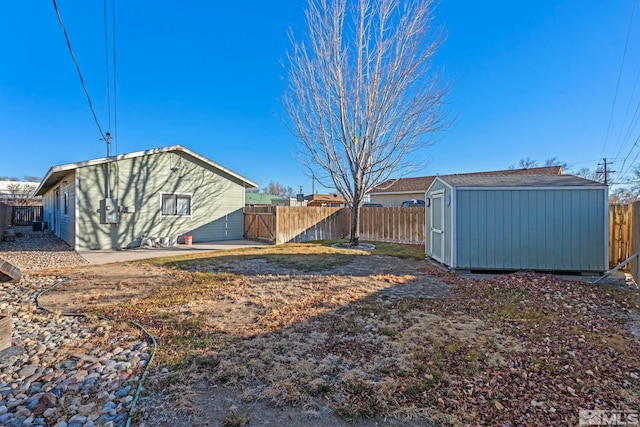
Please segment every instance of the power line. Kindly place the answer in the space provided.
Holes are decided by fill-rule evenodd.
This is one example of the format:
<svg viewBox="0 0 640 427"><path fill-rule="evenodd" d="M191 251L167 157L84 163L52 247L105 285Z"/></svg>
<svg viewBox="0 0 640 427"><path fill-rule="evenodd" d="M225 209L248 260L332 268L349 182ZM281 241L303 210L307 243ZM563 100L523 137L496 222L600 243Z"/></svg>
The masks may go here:
<svg viewBox="0 0 640 427"><path fill-rule="evenodd" d="M609 134L615 109L616 102L617 98L622 74L626 57L627 49L631 31L634 13L636 5L636 0L634 0L633 6L624 48L623 55L616 86L613 103L611 111L608 125L602 152L604 154L606 147Z"/></svg>
<svg viewBox="0 0 640 427"><path fill-rule="evenodd" d="M111 130L111 98L110 94L111 90L110 78L109 55L108 31L107 16L107 0L103 0L103 8L104 30L105 52L106 73L107 93L107 100L108 122L108 129Z"/></svg>
<svg viewBox="0 0 640 427"><path fill-rule="evenodd" d="M117 56L116 45L116 39L115 6L115 0L112 0L112 40L113 62L113 93L114 99L113 103L114 111L114 131L115 151L116 155L118 152L118 145L117 118L117 75L116 60Z"/></svg>
<svg viewBox="0 0 640 427"><path fill-rule="evenodd" d="M640 107L640 102L635 110L633 115L629 123L629 127L623 139L622 135L631 107L632 103L640 76L640 67L639 67L633 87L625 113L624 117L617 140L616 147L617 147L619 143L619 148L616 154L616 158L620 155L631 131L635 127L634 123L638 110ZM615 152L615 146L614 149Z"/></svg>
<svg viewBox="0 0 640 427"><path fill-rule="evenodd" d="M624 159L622 163L621 169L621 173L623 174L626 173L622 171L624 171L624 167L633 150L637 145L638 140L637 139L631 147L627 155ZM629 167L631 167L632 164L631 163Z"/></svg>
<svg viewBox="0 0 640 427"><path fill-rule="evenodd" d="M64 25L57 5L56 0L52 0L54 8L56 12L58 20L64 35L67 45L69 51L76 68L80 81L88 102L90 108L95 122L99 130L102 139L107 139L98 120L90 97L83 78L79 65L72 49L70 41Z"/></svg>
<svg viewBox="0 0 640 427"><path fill-rule="evenodd" d="M623 163L623 167L621 169L621 175L625 175L631 168L635 163L640 153L640 151L638 152L625 171L623 171L624 165L631 154L633 148L637 147L638 143L640 140L640 136L638 136L638 137L632 146Z"/></svg>

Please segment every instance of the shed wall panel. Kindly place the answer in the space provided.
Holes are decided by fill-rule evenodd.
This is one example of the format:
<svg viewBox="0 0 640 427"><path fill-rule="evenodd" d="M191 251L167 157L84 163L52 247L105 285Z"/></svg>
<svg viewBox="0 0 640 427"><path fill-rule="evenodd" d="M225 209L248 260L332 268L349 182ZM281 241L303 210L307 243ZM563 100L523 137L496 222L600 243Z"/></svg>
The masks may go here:
<svg viewBox="0 0 640 427"><path fill-rule="evenodd" d="M603 189L457 189L455 202L456 216L456 268L467 269L545 270L584 271L605 271L606 230L604 219L606 202Z"/></svg>

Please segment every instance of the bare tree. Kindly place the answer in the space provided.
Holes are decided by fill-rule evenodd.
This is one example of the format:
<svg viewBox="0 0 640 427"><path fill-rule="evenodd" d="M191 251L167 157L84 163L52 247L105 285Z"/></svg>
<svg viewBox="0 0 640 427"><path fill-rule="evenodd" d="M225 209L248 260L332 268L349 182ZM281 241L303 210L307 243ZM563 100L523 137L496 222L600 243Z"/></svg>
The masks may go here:
<svg viewBox="0 0 640 427"><path fill-rule="evenodd" d="M291 35L292 48L287 54L287 88L281 102L287 117L287 126L299 142L298 153L303 163L322 185L335 188L348 202L352 212L350 244L357 245L359 241L359 208L367 191L388 178L394 172L410 166L417 151L432 143L430 135L448 125L442 102L449 88L432 69L433 57L443 38L440 32L434 32L432 27L433 5L432 0L309 0L306 12L306 36L300 40Z"/></svg>
<svg viewBox="0 0 640 427"><path fill-rule="evenodd" d="M583 167L574 172L573 175L594 181L603 183L603 176L598 170L594 171L587 167Z"/></svg>
<svg viewBox="0 0 640 427"><path fill-rule="evenodd" d="M510 164L509 169L526 169L533 168L538 166L538 161L530 157L527 157L525 158L520 159L517 165L511 165Z"/></svg>
<svg viewBox="0 0 640 427"><path fill-rule="evenodd" d="M14 205L28 205L34 202L35 198L34 194L37 187L34 187L22 182L13 182L7 185L6 189L7 193L7 201Z"/></svg>
<svg viewBox="0 0 640 427"><path fill-rule="evenodd" d="M609 194L609 204L628 204L640 200L640 194L637 188L631 187L619 187L612 190Z"/></svg>
<svg viewBox="0 0 640 427"><path fill-rule="evenodd" d="M290 186L286 186L278 182L270 181L268 185L262 189L263 193L275 195L282 197L293 197L295 193L294 189Z"/></svg>
<svg viewBox="0 0 640 427"><path fill-rule="evenodd" d="M538 161L530 156L525 158L521 158L516 165L513 164L509 166L509 169L526 169L538 167ZM546 159L543 165L544 167L555 166L560 166L564 170L569 169L569 164L560 160L557 156L553 156Z"/></svg>
<svg viewBox="0 0 640 427"><path fill-rule="evenodd" d="M557 156L552 156L554 157L547 158L544 163L544 166L559 166L564 170L566 170L570 168L569 164L566 162L561 161Z"/></svg>

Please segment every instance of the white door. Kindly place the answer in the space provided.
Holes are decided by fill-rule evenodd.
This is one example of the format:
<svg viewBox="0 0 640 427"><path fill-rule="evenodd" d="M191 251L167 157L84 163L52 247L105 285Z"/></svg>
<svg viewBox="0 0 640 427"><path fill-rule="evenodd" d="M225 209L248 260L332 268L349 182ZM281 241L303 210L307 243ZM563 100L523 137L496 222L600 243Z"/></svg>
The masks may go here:
<svg viewBox="0 0 640 427"><path fill-rule="evenodd" d="M431 193L430 197L431 201L430 212L430 256L440 262L444 262L444 193L442 190L441 192Z"/></svg>

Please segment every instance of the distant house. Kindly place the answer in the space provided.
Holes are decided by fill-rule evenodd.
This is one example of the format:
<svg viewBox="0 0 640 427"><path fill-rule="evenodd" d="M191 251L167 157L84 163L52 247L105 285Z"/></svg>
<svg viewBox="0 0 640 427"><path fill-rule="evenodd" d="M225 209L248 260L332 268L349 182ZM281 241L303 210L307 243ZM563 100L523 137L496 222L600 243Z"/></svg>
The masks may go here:
<svg viewBox="0 0 640 427"><path fill-rule="evenodd" d="M189 234L194 242L239 239L243 237L243 211L246 188L256 188L257 184L218 164L180 145L166 147L51 167L35 192L43 197L44 219L55 234L77 250L125 248L138 245L144 237L164 238L170 243Z"/></svg>
<svg viewBox="0 0 640 427"><path fill-rule="evenodd" d="M465 175L436 176L426 193L425 251L427 256L455 269L474 270L528 270L543 271L602 272L608 270L608 194L607 185L570 175Z"/></svg>
<svg viewBox="0 0 640 427"><path fill-rule="evenodd" d="M312 207L343 207L347 204L345 199L341 195L335 194L312 194L303 197L307 202L307 206Z"/></svg>
<svg viewBox="0 0 640 427"><path fill-rule="evenodd" d="M303 207L307 206L307 200L300 200L296 197L283 197L281 198L276 198L272 199L271 204L273 206L299 207Z"/></svg>
<svg viewBox="0 0 640 427"><path fill-rule="evenodd" d="M280 198L280 196L265 193L261 193L247 192L245 196L245 205L250 206L272 206L272 200Z"/></svg>
<svg viewBox="0 0 640 427"><path fill-rule="evenodd" d="M404 201L412 199L420 200L424 199L424 194L427 189L433 182L436 176L425 176L421 177L390 179L375 187L368 193L371 203L379 203L387 207L401 206ZM514 169L457 174L459 176L501 176L524 175L562 175L562 170L561 166L544 167L521 169Z"/></svg>

